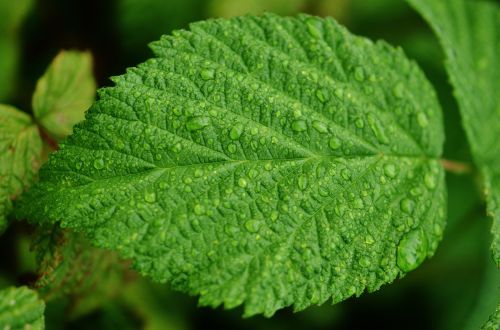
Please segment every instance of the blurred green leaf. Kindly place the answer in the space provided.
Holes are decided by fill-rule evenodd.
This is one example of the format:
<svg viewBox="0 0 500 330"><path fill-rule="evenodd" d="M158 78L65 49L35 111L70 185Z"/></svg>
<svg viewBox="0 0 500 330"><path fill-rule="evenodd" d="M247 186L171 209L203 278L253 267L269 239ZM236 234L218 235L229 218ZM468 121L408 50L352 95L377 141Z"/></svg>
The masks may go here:
<svg viewBox="0 0 500 330"><path fill-rule="evenodd" d="M60 139L65 137L71 134L73 126L84 119L84 113L93 102L96 90L96 85L92 71L92 57L89 52L63 51L56 56L43 76L38 80L33 97L32 104L34 115L37 121L53 136Z"/></svg>
<svg viewBox="0 0 500 330"><path fill-rule="evenodd" d="M44 329L44 318L43 314L45 306L44 302L38 298L36 292L25 287L20 287L18 288L12 287L0 291L0 329L10 329L14 330L21 329L25 330L30 329L35 330Z"/></svg>
<svg viewBox="0 0 500 330"><path fill-rule="evenodd" d="M500 78L500 68L498 61L500 50L500 8L497 3L479 2L460 0L437 1L431 0L408 0L422 15L429 23L439 38L447 58L446 65L451 82L455 90L455 96L458 102L463 124L471 147L473 157L484 178L488 212L494 219L492 228L493 238L492 250L494 254L495 261L500 267L500 165L500 144L497 139L500 134L500 94L498 90L498 82Z"/></svg>
<svg viewBox="0 0 500 330"><path fill-rule="evenodd" d="M19 31L22 23L28 11L32 8L33 0L17 0L13 1L3 0L0 3L0 102L4 102L8 99L16 84L17 79L16 77L20 54L19 46L20 42L19 37Z"/></svg>
<svg viewBox="0 0 500 330"><path fill-rule="evenodd" d="M119 260L115 253L93 247L82 235L71 231L61 229L57 226L51 227L41 227L37 233L33 246L39 266L39 277L35 285L41 296L47 301L51 301L61 298L69 297L72 302L72 308L70 317L76 317L87 314L104 303L119 291L124 279L124 266Z"/></svg>
<svg viewBox="0 0 500 330"><path fill-rule="evenodd" d="M16 198L26 187L34 181L36 174L41 163L42 142L36 125L30 116L13 107L0 104L0 233L7 227L7 216L12 209L12 200Z"/></svg>

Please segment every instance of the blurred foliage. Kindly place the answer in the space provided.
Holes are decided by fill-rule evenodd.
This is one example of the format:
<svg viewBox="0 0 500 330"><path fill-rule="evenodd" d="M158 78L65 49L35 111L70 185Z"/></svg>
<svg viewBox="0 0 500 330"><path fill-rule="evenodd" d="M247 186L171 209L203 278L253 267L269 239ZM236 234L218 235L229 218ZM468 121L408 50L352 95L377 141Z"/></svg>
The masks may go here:
<svg viewBox="0 0 500 330"><path fill-rule="evenodd" d="M110 265L124 265L107 252L89 246L85 238L58 228L46 229L36 232L27 223L14 223L0 239L0 289L12 285L37 285L47 298L53 285L65 286L64 293L47 300L46 319L48 329L285 329L351 329L355 328L412 329L476 329L487 320L498 301L498 271L489 258L489 221L484 218L484 202L480 196L475 172L471 175L447 175L448 199L448 223L443 240L435 256L405 278L383 288L377 292L333 306L326 304L295 314L288 309L278 312L271 320L260 316L241 320L241 310L197 308L196 298L172 292L166 285L150 283L125 267L110 270ZM444 111L446 138L444 158L470 162L470 155L458 112L444 69L442 52L436 39L422 19L401 0L117 0L111 1L85 0L0 0L0 102L10 101L20 108L28 109L36 82L52 58L62 49L74 48L90 51L95 59L94 71L99 86L109 85L108 76L123 73L126 67L137 64L152 55L146 44L173 30L187 27L190 22L211 17L224 17L268 11L286 15L304 12L322 16L332 15L354 32L375 39L382 39L399 46L421 66L435 87ZM41 249L49 240L58 241L53 249ZM73 271L82 275L68 282L64 280ZM31 252L28 243L35 240L38 247ZM96 278L102 279L102 284L96 285ZM53 260L47 256L59 256Z"/></svg>
<svg viewBox="0 0 500 330"><path fill-rule="evenodd" d="M32 0L18 0L14 1L2 0L0 3L0 102L5 102L9 100L10 94L15 87L17 76L17 68L19 63L20 53L20 48L19 32L22 23L25 17L32 6Z"/></svg>

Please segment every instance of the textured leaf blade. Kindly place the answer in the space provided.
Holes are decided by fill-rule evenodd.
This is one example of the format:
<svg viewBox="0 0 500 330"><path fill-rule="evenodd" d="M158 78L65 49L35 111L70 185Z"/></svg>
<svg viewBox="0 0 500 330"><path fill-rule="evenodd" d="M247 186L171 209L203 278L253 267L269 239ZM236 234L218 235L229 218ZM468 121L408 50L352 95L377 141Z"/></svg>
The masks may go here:
<svg viewBox="0 0 500 330"><path fill-rule="evenodd" d="M30 329L37 330L44 329L44 314L45 305L43 301L38 298L36 292L25 287L20 287L18 288L12 287L0 291L0 327L3 329Z"/></svg>
<svg viewBox="0 0 500 330"><path fill-rule="evenodd" d="M12 209L12 201L22 192L25 187L33 182L36 173L41 163L42 142L37 127L33 122L30 116L12 107L0 104L0 233L4 230L7 225L6 217Z"/></svg>
<svg viewBox="0 0 500 330"><path fill-rule="evenodd" d="M306 16L288 18L268 15L195 23L190 31L180 31L151 45L158 56L114 79L116 87L100 90L100 100L93 105L86 118L41 171L42 182L27 194L18 213L38 222L61 220L62 225L84 231L100 246L115 249L130 259L141 273L185 291L201 295L200 302L205 305L233 307L245 302L245 314L265 313L270 316L278 309L292 304L296 310L333 298L334 303L366 290L373 291L415 267L434 252L444 225L444 193L443 172L436 158L440 155L443 141L441 114L434 92L420 70L396 49L353 36L334 21Z"/></svg>
<svg viewBox="0 0 500 330"><path fill-rule="evenodd" d="M497 265L500 265L500 167L498 163L500 159L500 145L497 140L500 133L500 93L498 93L498 83L500 79L500 67L498 63L500 44L500 7L495 3L466 1L462 0L439 1L423 0L407 0L428 21L440 40L447 58L446 66L458 102L464 128L466 132L475 162L480 169L484 178L487 200L488 212L493 218L493 243L492 248Z"/></svg>
<svg viewBox="0 0 500 330"><path fill-rule="evenodd" d="M32 105L35 117L41 124L46 129L53 135L58 138L62 138L68 136L71 132L74 125L84 119L84 113L90 106L94 99L96 87L92 71L92 57L89 52L67 51L61 51L54 59L45 73L38 81L33 97Z"/></svg>

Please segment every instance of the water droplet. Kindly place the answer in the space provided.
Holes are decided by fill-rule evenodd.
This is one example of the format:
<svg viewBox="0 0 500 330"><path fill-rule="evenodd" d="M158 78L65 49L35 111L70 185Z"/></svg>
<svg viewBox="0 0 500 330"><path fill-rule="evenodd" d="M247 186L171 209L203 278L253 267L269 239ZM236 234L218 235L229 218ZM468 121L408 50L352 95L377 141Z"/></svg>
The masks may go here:
<svg viewBox="0 0 500 330"><path fill-rule="evenodd" d="M430 189L434 189L436 185L435 177L430 173L426 173L424 177L424 183L426 187Z"/></svg>
<svg viewBox="0 0 500 330"><path fill-rule="evenodd" d="M392 178L396 177L397 173L397 172L396 168L394 164L385 164L384 167L384 173L387 177Z"/></svg>
<svg viewBox="0 0 500 330"><path fill-rule="evenodd" d="M358 199L355 199L353 203L353 207L356 209L363 209L364 204L362 199L360 198L356 198Z"/></svg>
<svg viewBox="0 0 500 330"><path fill-rule="evenodd" d="M371 235L367 235L365 238L364 243L365 241L365 244L371 245L375 242L374 238Z"/></svg>
<svg viewBox="0 0 500 330"><path fill-rule="evenodd" d="M229 135L232 140L236 140L239 139L243 131L243 125L239 124L236 124L230 131Z"/></svg>
<svg viewBox="0 0 500 330"><path fill-rule="evenodd" d="M361 129L362 128L364 127L364 122L361 118L357 118L359 119L356 119L355 123L356 127Z"/></svg>
<svg viewBox="0 0 500 330"><path fill-rule="evenodd" d="M354 71L354 77L357 81L362 82L363 82L365 78L365 74L363 68L361 67L356 67Z"/></svg>
<svg viewBox="0 0 500 330"><path fill-rule="evenodd" d="M201 177L203 175L203 171L199 169L196 169L194 173L194 176L197 178Z"/></svg>
<svg viewBox="0 0 500 330"><path fill-rule="evenodd" d="M384 129L377 119L376 121L375 117L372 114L368 114L367 116L367 120L369 125L378 141L383 144L387 144L390 142L389 141L388 137L387 137Z"/></svg>
<svg viewBox="0 0 500 330"><path fill-rule="evenodd" d="M417 121L418 125L422 127L426 127L428 124L428 119L425 113L420 112L417 116Z"/></svg>
<svg viewBox="0 0 500 330"><path fill-rule="evenodd" d="M247 181L243 178L239 178L238 181L238 185L243 188L245 188L247 185Z"/></svg>
<svg viewBox="0 0 500 330"><path fill-rule="evenodd" d="M425 234L421 228L413 230L404 235L404 236L399 243L397 250L397 264L400 269L404 272L408 272L418 267L424 260L427 254L427 240Z"/></svg>
<svg viewBox="0 0 500 330"><path fill-rule="evenodd" d="M253 168L249 170L247 174L249 178L255 178L258 174L258 172L254 169Z"/></svg>
<svg viewBox="0 0 500 330"><path fill-rule="evenodd" d="M329 141L329 147L333 150L335 150L341 147L341 141L336 137L331 137Z"/></svg>
<svg viewBox="0 0 500 330"><path fill-rule="evenodd" d="M224 226L224 230L226 234L230 235L234 235L235 234L239 231L238 228L238 227L227 224L227 225Z"/></svg>
<svg viewBox="0 0 500 330"><path fill-rule="evenodd" d="M400 82L396 84L393 89L393 93L396 98L402 98L404 95L404 84Z"/></svg>
<svg viewBox="0 0 500 330"><path fill-rule="evenodd" d="M341 175L343 179L348 180L352 179L351 178L351 174L349 170L347 169L342 169L341 171Z"/></svg>
<svg viewBox="0 0 500 330"><path fill-rule="evenodd" d="M308 180L306 175L304 174L303 174L299 176L298 181L298 185L301 190L305 190L307 188L308 184Z"/></svg>
<svg viewBox="0 0 500 330"><path fill-rule="evenodd" d="M307 20L307 27L308 31L311 35L312 36L319 39L320 38L322 38L322 25L321 21L318 20L313 18L311 18Z"/></svg>
<svg viewBox="0 0 500 330"><path fill-rule="evenodd" d="M273 167L272 163L271 162L267 162L264 166L265 170L270 171Z"/></svg>
<svg viewBox="0 0 500 330"><path fill-rule="evenodd" d="M203 78L201 79L208 80L213 79L215 75L215 71L212 69L204 69L200 71L200 76Z"/></svg>
<svg viewBox="0 0 500 330"><path fill-rule="evenodd" d="M316 94L316 96L320 101L324 103L327 99L327 95L328 95L324 90L320 89L318 89L315 94Z"/></svg>
<svg viewBox="0 0 500 330"><path fill-rule="evenodd" d="M305 121L303 120L297 120L293 122L291 127L293 131L300 132L304 131L307 129L307 125Z"/></svg>
<svg viewBox="0 0 500 330"><path fill-rule="evenodd" d="M271 213L270 217L272 221L274 221L278 219L279 215L280 214L276 211L274 209Z"/></svg>
<svg viewBox="0 0 500 330"><path fill-rule="evenodd" d="M401 200L400 205L402 211L408 214L412 214L415 206L415 204L413 200L406 198L405 198Z"/></svg>
<svg viewBox="0 0 500 330"><path fill-rule="evenodd" d="M103 159L95 159L93 163L94 168L98 170L103 169L105 165L105 163Z"/></svg>
<svg viewBox="0 0 500 330"><path fill-rule="evenodd" d="M144 199L146 202L150 203L154 203L156 200L156 196L155 192L145 192Z"/></svg>
<svg viewBox="0 0 500 330"><path fill-rule="evenodd" d="M205 210L205 209L202 205L198 204L197 203L194 207L194 212L196 215L200 215L204 214Z"/></svg>
<svg viewBox="0 0 500 330"><path fill-rule="evenodd" d="M192 178L190 177L185 177L183 181L185 184L189 184L192 183Z"/></svg>
<svg viewBox="0 0 500 330"><path fill-rule="evenodd" d="M231 153L235 153L237 149L236 145L231 143L232 144L227 145L229 146L227 147L229 152Z"/></svg>
<svg viewBox="0 0 500 330"><path fill-rule="evenodd" d="M326 133L328 132L328 128L326 124L320 121L313 121L312 125L314 129L320 133Z"/></svg>
<svg viewBox="0 0 500 330"><path fill-rule="evenodd" d="M371 264L370 259L368 257L364 256L360 258L359 262L360 266L365 267L369 267Z"/></svg>
<svg viewBox="0 0 500 330"><path fill-rule="evenodd" d="M75 164L75 168L78 170L80 170L82 168L83 164L83 162L78 162Z"/></svg>
<svg viewBox="0 0 500 330"><path fill-rule="evenodd" d="M422 194L422 190L418 187L417 187L410 189L410 194L415 197L420 195Z"/></svg>
<svg viewBox="0 0 500 330"><path fill-rule="evenodd" d="M179 143L177 143L172 147L172 151L175 153L179 153L182 149L182 145Z"/></svg>
<svg viewBox="0 0 500 330"><path fill-rule="evenodd" d="M253 220L246 221L245 226L246 230L252 233L258 232L259 229L261 225L259 221Z"/></svg>
<svg viewBox="0 0 500 330"><path fill-rule="evenodd" d="M186 123L186 128L190 131L200 130L209 125L209 118L202 116L197 116L193 117L189 117Z"/></svg>

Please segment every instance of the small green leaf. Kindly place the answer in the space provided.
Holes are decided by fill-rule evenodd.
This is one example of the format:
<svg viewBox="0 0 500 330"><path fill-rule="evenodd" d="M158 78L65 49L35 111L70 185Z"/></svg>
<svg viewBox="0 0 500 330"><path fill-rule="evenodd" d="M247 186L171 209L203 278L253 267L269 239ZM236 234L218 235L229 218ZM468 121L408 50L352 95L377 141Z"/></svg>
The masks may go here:
<svg viewBox="0 0 500 330"><path fill-rule="evenodd" d="M45 305L43 301L38 298L36 292L25 287L20 287L18 288L12 287L0 291L0 329L30 329L35 330L44 329L44 314Z"/></svg>
<svg viewBox="0 0 500 330"><path fill-rule="evenodd" d="M442 235L445 215L444 173L438 159L443 145L442 117L435 93L421 71L399 50L352 35L333 20L302 15L295 19L266 15L195 23L190 31L179 31L152 44L156 57L114 79L116 87L100 90L100 100L93 105L86 118L41 171L42 181L24 197L17 214L40 223L61 221L61 225L85 232L99 246L113 249L134 261L134 267L143 274L187 292L201 295L200 304L230 308L245 303L245 316L260 313L271 316L276 310L292 304L297 311L332 298L334 303L367 290L372 291L417 267L427 257L432 256Z"/></svg>
<svg viewBox="0 0 500 330"><path fill-rule="evenodd" d="M16 198L23 190L27 186L33 182L36 173L41 163L42 142L37 127L33 122L30 116L12 107L0 104L0 233L4 230L7 224L6 218L12 208L12 200Z"/></svg>
<svg viewBox="0 0 500 330"><path fill-rule="evenodd" d="M500 79L500 33L500 7L495 3L458 0L439 1L429 0L407 0L429 23L439 38L447 58L446 65L462 117L462 122L467 135L474 159L484 178L487 200L488 212L493 218L493 242L492 247L495 261L500 268L500 144L498 140L500 133L500 94L498 90L498 83Z"/></svg>
<svg viewBox="0 0 500 330"><path fill-rule="evenodd" d="M89 52L63 51L56 56L47 70L37 83L33 98L32 105L35 117L40 124L54 136L58 138L63 138L69 135L72 131L73 126L84 119L84 113L92 103L94 99L96 86L93 76L92 69L92 57Z"/></svg>
<svg viewBox="0 0 500 330"><path fill-rule="evenodd" d="M59 226L52 226L47 228L41 227L36 236L33 246L39 266L38 272L39 276L35 286L42 297L47 301L66 296L77 296L79 301L86 297L97 292L101 293L98 301L103 301L105 297L104 291L117 291L121 283L120 277L123 272L122 265L115 253L105 250L98 249L91 246L88 240L84 238L81 234L59 228ZM78 303L73 303L73 311Z"/></svg>

